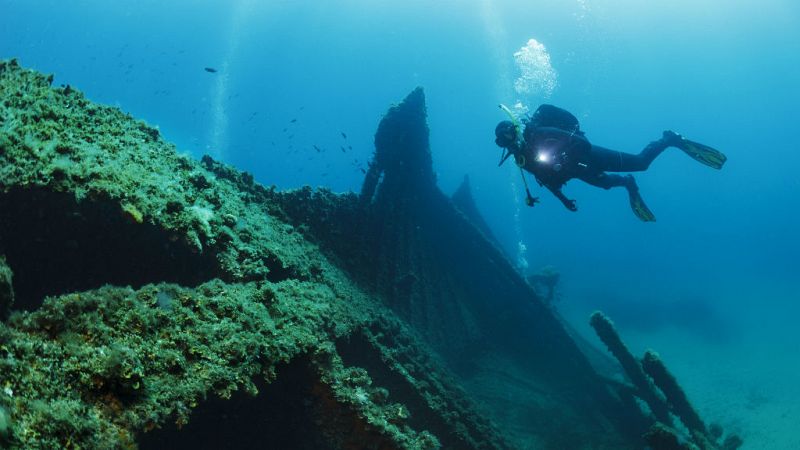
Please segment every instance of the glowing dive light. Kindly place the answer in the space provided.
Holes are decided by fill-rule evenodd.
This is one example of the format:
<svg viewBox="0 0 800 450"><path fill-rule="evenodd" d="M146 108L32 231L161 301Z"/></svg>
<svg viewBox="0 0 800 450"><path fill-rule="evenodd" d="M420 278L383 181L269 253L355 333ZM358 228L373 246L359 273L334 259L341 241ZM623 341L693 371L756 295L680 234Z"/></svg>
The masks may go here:
<svg viewBox="0 0 800 450"><path fill-rule="evenodd" d="M549 163L551 159L551 153L540 150L537 154L537 161L543 163Z"/></svg>
<svg viewBox="0 0 800 450"><path fill-rule="evenodd" d="M562 166L561 161L564 155L563 154L559 155L556 149L551 146L544 145L537 148L536 159L538 163L544 164L551 165L553 170L557 172L561 170Z"/></svg>

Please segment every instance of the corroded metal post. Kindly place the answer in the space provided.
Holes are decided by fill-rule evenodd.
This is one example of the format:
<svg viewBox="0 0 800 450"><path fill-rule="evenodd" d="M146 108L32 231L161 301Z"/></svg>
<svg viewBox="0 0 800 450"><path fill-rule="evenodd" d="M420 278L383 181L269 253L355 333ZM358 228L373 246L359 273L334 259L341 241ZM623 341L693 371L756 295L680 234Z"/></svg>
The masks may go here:
<svg viewBox="0 0 800 450"><path fill-rule="evenodd" d="M622 341L610 319L601 312L597 311L591 315L590 324L600 338L619 362L642 398L647 404L657 420L666 424L672 423L667 406L662 399L658 397L652 384L646 376L638 362Z"/></svg>

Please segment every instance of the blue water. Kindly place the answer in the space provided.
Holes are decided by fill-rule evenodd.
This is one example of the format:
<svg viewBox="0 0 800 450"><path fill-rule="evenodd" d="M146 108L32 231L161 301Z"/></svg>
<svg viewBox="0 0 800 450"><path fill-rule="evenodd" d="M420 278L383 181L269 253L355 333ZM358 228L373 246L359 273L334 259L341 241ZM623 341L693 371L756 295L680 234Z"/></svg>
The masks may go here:
<svg viewBox="0 0 800 450"><path fill-rule="evenodd" d="M470 176L477 204L512 259L529 272L550 264L562 273L562 312L581 327L592 309L606 309L617 321L633 349L656 346L686 385L702 412L743 430L748 448L791 448L800 445L789 429L800 417L800 391L786 380L800 375L796 318L800 310L799 228L800 156L796 107L800 102L800 4L793 0L727 1L550 0L376 1L64 1L0 0L0 57L18 57L22 65L55 74L56 83L74 85L95 101L113 104L156 125L180 150L198 156L207 153L254 174L259 182L290 188L308 184L340 191L358 190L380 116L418 84L426 89L434 164L441 190L450 194L466 173ZM524 206L518 171L510 163L498 169L499 149L493 144L493 126L504 117L496 105L520 100L533 109L543 101L572 110L593 143L635 153L668 128L723 150L730 159L721 172L704 167L674 149L664 153L647 172L636 175L643 196L659 221L641 224L631 213L624 190L603 191L572 180L564 190L580 209L570 213L550 194L536 187L542 203L531 209ZM531 39L544 44L558 79L553 92L519 96L512 85L520 73L512 55ZM754 408L752 398L766 399Z"/></svg>

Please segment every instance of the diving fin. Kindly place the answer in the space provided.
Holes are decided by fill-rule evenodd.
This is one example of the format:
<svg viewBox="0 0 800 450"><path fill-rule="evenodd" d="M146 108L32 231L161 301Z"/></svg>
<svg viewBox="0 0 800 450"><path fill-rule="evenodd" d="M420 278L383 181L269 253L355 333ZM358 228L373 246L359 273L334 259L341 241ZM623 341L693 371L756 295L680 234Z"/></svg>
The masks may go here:
<svg viewBox="0 0 800 450"><path fill-rule="evenodd" d="M629 190L629 199L631 208L633 212L641 221L646 222L655 222L656 220L655 216L646 205L643 200L639 194L638 190Z"/></svg>
<svg viewBox="0 0 800 450"><path fill-rule="evenodd" d="M683 151L692 158L701 163L715 169L721 169L728 158L721 152L708 146L686 139L674 133L677 137L676 141L674 145ZM667 135L668 131L663 134Z"/></svg>
<svg viewBox="0 0 800 450"><path fill-rule="evenodd" d="M624 185L628 191L630 206L635 215L641 220L645 222L652 222L656 221L655 215L650 210L644 202L639 193L639 189L633 176L627 174L624 178Z"/></svg>

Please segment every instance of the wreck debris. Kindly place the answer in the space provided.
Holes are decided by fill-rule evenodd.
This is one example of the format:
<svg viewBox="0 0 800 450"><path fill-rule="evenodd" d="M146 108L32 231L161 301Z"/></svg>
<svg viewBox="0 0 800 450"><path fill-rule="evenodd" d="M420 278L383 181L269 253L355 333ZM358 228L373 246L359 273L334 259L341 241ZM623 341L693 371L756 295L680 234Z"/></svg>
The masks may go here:
<svg viewBox="0 0 800 450"><path fill-rule="evenodd" d="M557 288L560 278L560 273L552 266L547 265L541 268L538 272L527 275L526 280L542 295L544 303L552 308L560 297Z"/></svg>
<svg viewBox="0 0 800 450"><path fill-rule="evenodd" d="M647 350L644 355L641 361L641 366L645 373L649 376L664 395L673 412L678 416L683 424L694 434L706 435L708 432L702 420L696 410L691 406L685 393L679 385L674 377L667 369L661 360L658 354L651 350Z"/></svg>
<svg viewBox="0 0 800 450"><path fill-rule="evenodd" d="M643 436L653 449L666 450L734 450L741 446L742 440L736 435L729 435L724 441L720 441L722 434L721 426L716 425L713 433L706 427L696 410L692 407L685 393L676 380L663 363L657 353L648 349L641 360L637 360L629 351L619 336L611 320L601 312L597 311L590 316L590 324L595 330L599 338L605 343L609 350L617 359L635 388L634 395L644 400L657 420ZM689 443L673 426L672 415L678 418L689 433Z"/></svg>
<svg viewBox="0 0 800 450"><path fill-rule="evenodd" d="M665 402L657 394L651 380L645 374L640 364L630 352L619 336L612 322L598 310L591 315L590 324L604 344L619 362L641 397L646 403L657 421L671 426L672 421L669 415L669 409Z"/></svg>

